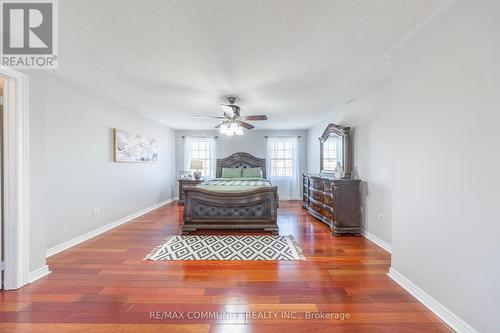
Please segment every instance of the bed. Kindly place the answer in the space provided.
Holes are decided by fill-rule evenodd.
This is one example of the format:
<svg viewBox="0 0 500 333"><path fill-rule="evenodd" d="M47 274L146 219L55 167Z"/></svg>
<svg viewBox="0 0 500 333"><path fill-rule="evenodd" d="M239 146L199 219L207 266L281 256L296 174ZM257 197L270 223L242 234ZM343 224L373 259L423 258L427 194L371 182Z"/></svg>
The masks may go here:
<svg viewBox="0 0 500 333"><path fill-rule="evenodd" d="M241 152L233 154L226 158L216 160L216 180L211 180L197 186L184 186L184 192L185 200L182 233L186 235L199 229L218 230L237 230L241 231L256 230L262 230L278 236L279 230L277 223L277 210L279 201L276 187L271 185L266 179L266 159L257 158L250 154ZM262 168L262 178L239 179L221 179L223 168Z"/></svg>

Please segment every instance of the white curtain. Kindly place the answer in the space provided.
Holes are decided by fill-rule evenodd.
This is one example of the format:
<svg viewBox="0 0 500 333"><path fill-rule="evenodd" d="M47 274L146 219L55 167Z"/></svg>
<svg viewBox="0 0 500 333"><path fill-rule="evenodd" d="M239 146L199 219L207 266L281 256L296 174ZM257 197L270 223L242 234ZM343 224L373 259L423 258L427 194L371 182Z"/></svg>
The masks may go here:
<svg viewBox="0 0 500 333"><path fill-rule="evenodd" d="M184 159L183 170L187 170L186 171L190 170L190 163L192 159L192 150L193 142L194 138L193 138L188 137L184 138L184 155L183 153Z"/></svg>
<svg viewBox="0 0 500 333"><path fill-rule="evenodd" d="M216 142L215 138L195 137L185 137L184 142L184 170L190 170L191 160L202 160L204 164L203 176L206 178L215 178L216 172ZM193 148L196 144L197 148L193 153Z"/></svg>
<svg viewBox="0 0 500 333"><path fill-rule="evenodd" d="M266 164L267 166L266 170L267 178L273 185L278 187L278 193L281 200L301 200L299 166L299 146L297 137L268 137L267 141L266 158ZM276 167L276 163L272 161L284 157L289 160L291 159L291 176L278 176L279 172L274 167L273 171L273 163ZM278 147L283 147L284 143L291 146L291 154L277 154Z"/></svg>
<svg viewBox="0 0 500 333"><path fill-rule="evenodd" d="M216 162L217 158L216 143L216 139L214 138L209 138L209 142L210 160L211 158L209 174L208 178L212 178L210 179L216 178Z"/></svg>

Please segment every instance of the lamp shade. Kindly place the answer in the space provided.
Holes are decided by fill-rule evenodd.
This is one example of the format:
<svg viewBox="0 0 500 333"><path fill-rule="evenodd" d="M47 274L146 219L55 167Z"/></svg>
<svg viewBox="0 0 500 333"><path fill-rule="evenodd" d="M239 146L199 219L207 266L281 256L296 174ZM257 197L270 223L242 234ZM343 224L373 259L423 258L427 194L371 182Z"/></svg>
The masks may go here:
<svg viewBox="0 0 500 333"><path fill-rule="evenodd" d="M203 161L199 160L192 160L190 165L190 169L193 170L199 170L203 169Z"/></svg>

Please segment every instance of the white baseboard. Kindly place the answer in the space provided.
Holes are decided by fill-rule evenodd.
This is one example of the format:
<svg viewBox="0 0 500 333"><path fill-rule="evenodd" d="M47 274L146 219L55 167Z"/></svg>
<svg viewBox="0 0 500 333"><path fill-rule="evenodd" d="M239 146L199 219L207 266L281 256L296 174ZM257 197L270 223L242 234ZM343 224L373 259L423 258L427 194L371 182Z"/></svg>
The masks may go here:
<svg viewBox="0 0 500 333"><path fill-rule="evenodd" d="M50 257L67 249L83 242L101 234L114 228L125 223L126 223L151 211L159 208L165 205L174 201L176 199L169 199L137 212L132 214L113 222L91 231L85 234L72 239L61 244L55 246L46 250L46 257Z"/></svg>
<svg viewBox="0 0 500 333"><path fill-rule="evenodd" d="M48 265L46 265L40 268L28 273L28 283L31 283L51 273L51 272L49 269Z"/></svg>
<svg viewBox="0 0 500 333"><path fill-rule="evenodd" d="M364 237L371 241L386 251L390 253L391 253L391 244L388 243L376 236L370 233L364 229L362 229L362 233Z"/></svg>
<svg viewBox="0 0 500 333"><path fill-rule="evenodd" d="M436 300L405 277L391 267L387 275L412 295L436 315L454 330L458 333L478 333L477 331L443 305Z"/></svg>

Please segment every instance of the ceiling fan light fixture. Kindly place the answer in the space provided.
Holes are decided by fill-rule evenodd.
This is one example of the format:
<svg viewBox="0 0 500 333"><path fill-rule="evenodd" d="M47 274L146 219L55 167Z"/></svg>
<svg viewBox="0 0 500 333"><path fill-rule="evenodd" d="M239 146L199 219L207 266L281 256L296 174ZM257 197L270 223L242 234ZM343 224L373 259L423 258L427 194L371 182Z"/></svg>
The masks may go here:
<svg viewBox="0 0 500 333"><path fill-rule="evenodd" d="M220 127L220 133L223 134L227 134L228 132L228 128L227 124L223 123Z"/></svg>
<svg viewBox="0 0 500 333"><path fill-rule="evenodd" d="M237 98L229 96L227 99L230 104L222 104L220 105L223 111L223 116L197 116L197 118L223 119L222 123L214 127L219 129L221 134L224 134L229 136L238 135L243 135L245 130L250 130L255 128L255 126L245 121L258 121L267 120L267 115L249 115L245 117L240 116L240 107L234 104Z"/></svg>
<svg viewBox="0 0 500 333"><path fill-rule="evenodd" d="M243 135L243 127L241 127L238 123L234 122L230 122L232 123L224 123L221 125L220 126L220 133L223 134L230 136L237 135Z"/></svg>

